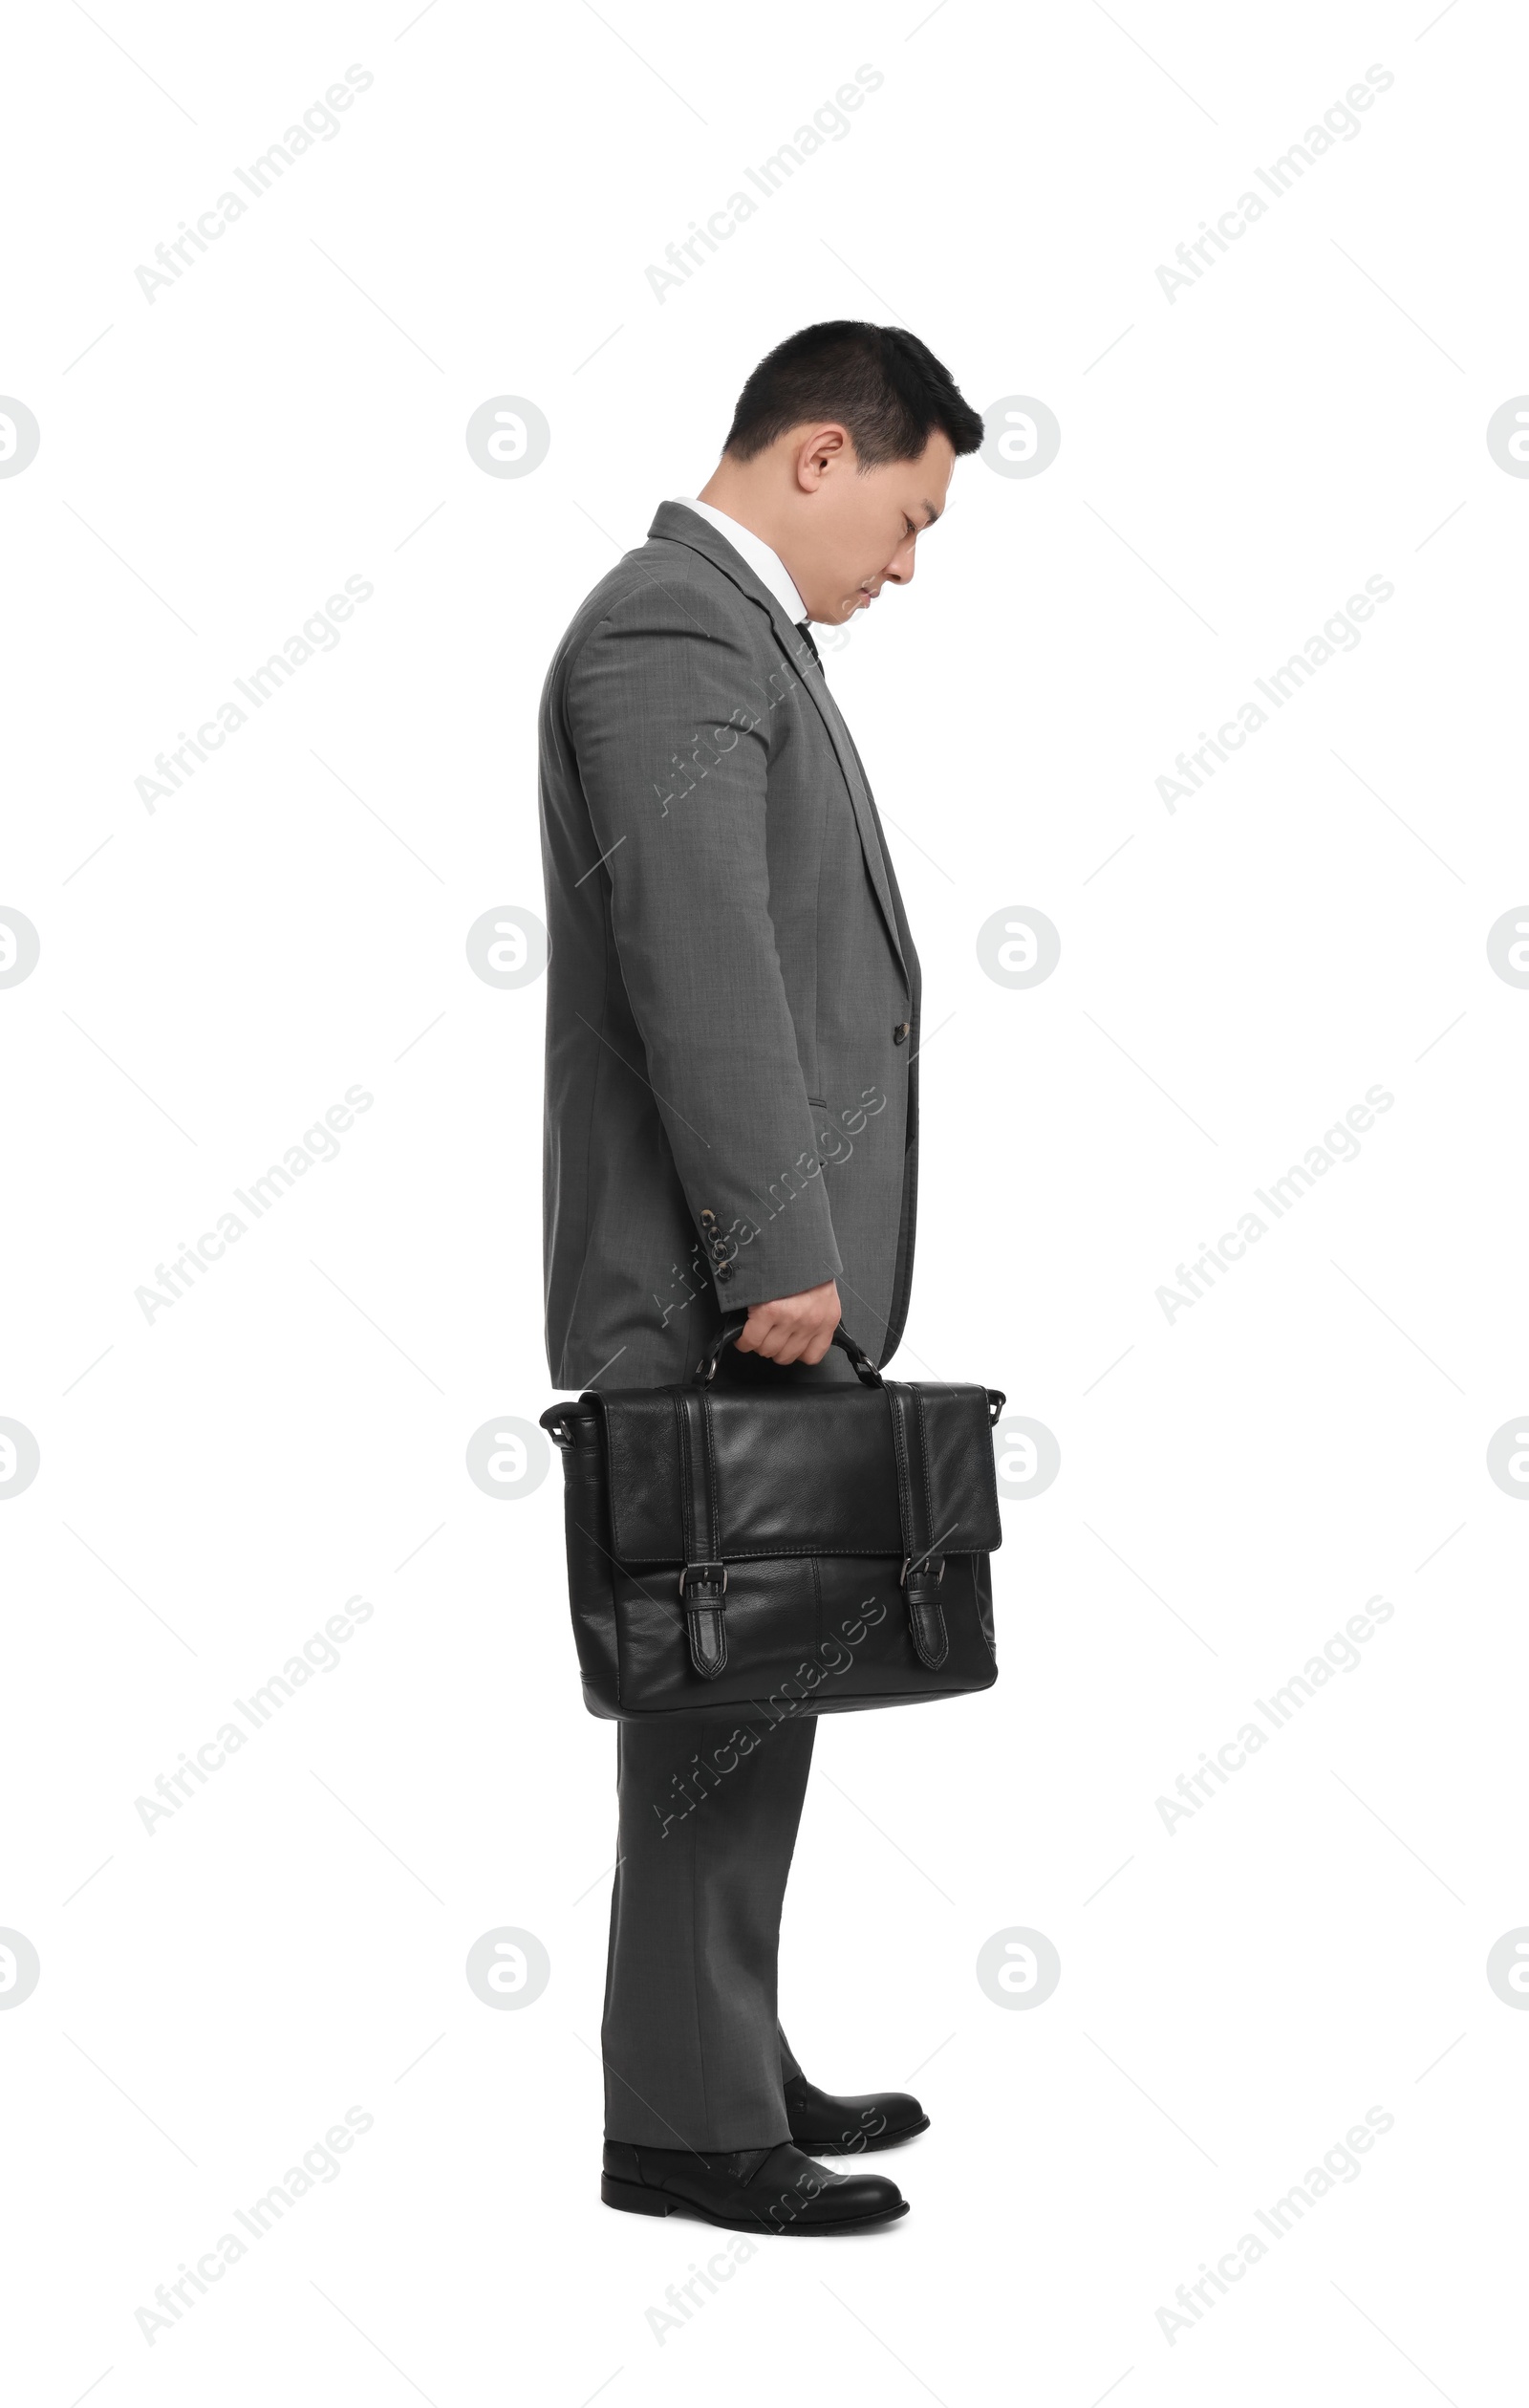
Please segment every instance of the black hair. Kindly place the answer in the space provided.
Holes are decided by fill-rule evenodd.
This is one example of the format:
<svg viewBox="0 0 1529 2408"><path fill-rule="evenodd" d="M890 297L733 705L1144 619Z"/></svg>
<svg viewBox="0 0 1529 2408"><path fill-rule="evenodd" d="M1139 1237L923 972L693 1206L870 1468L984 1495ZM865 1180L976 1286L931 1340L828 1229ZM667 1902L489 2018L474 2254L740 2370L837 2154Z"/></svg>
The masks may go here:
<svg viewBox="0 0 1529 2408"><path fill-rule="evenodd" d="M918 457L937 429L948 437L958 457L978 451L984 438L983 419L963 399L947 369L917 337L900 329L840 319L810 326L787 337L757 364L742 390L723 452L740 463L752 459L789 429L814 420L835 419L849 430L860 466L871 467Z"/></svg>

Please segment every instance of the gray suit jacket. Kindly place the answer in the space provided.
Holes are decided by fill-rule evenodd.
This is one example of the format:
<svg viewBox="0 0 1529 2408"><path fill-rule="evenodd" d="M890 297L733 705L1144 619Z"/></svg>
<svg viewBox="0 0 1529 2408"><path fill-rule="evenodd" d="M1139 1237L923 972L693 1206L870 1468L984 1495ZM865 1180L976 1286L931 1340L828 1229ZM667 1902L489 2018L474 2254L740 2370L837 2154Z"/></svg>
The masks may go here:
<svg viewBox="0 0 1529 2408"><path fill-rule="evenodd" d="M544 1208L548 1355L553 1379L566 1387L665 1384L688 1377L721 1312L838 1279L845 1325L879 1362L893 1354L906 1318L915 1236L919 970L864 768L821 671L788 617L724 537L693 510L664 503L648 536L592 590L562 639L545 683L540 718L541 823L549 929Z"/></svg>

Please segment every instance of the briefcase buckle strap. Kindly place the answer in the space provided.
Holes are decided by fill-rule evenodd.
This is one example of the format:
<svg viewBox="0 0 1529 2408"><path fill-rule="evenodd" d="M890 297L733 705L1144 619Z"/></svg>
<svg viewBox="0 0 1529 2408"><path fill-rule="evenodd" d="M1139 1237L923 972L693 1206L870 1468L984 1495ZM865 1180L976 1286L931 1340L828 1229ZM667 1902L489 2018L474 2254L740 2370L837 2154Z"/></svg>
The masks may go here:
<svg viewBox="0 0 1529 2408"><path fill-rule="evenodd" d="M678 1578L678 1592L685 1615L691 1663L702 1680L714 1681L726 1666L728 1653L723 1606L728 1573L719 1554L722 1538L718 1524L715 1464L710 1429L710 1402L703 1387L674 1392L680 1450L682 1520L685 1562Z"/></svg>
<svg viewBox="0 0 1529 2408"><path fill-rule="evenodd" d="M685 1612L691 1660L695 1670L702 1679L713 1680L726 1667L728 1650L722 1599L727 1586L727 1569L720 1562L686 1564L679 1576L678 1591Z"/></svg>
<svg viewBox="0 0 1529 2408"><path fill-rule="evenodd" d="M936 1551L952 1533L932 1531L927 1477L927 1449L917 1392L901 1383L887 1381L883 1384L888 1400L896 1470L900 1522L905 1551L900 1577L908 1616L909 1635L919 1660L929 1670L939 1670L947 1660L951 1646L940 1595L946 1558Z"/></svg>

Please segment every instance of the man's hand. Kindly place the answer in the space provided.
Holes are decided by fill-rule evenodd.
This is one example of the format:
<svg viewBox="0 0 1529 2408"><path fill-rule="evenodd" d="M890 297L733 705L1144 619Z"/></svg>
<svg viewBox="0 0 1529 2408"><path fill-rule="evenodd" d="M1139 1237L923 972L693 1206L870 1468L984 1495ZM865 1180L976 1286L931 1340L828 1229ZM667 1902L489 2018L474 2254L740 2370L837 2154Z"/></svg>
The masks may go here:
<svg viewBox="0 0 1529 2408"><path fill-rule="evenodd" d="M827 1356L842 1313L835 1281L829 1281L806 1291L750 1307L745 1327L736 1343L738 1353L757 1353L784 1365L799 1360L814 1366Z"/></svg>

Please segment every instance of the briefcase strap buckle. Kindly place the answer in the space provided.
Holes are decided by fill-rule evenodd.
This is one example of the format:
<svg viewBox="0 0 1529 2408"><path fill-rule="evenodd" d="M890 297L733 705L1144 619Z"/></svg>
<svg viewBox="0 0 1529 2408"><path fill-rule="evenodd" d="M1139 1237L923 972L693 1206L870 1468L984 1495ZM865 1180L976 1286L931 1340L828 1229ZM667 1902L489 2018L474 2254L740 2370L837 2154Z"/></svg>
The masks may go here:
<svg viewBox="0 0 1529 2408"><path fill-rule="evenodd" d="M720 1594L725 1594L728 1581L727 1568L724 1563L713 1561L686 1564L678 1577L678 1593L682 1600L686 1597L687 1584L694 1580L704 1586L717 1588Z"/></svg>
<svg viewBox="0 0 1529 2408"><path fill-rule="evenodd" d="M944 1556L937 1557L938 1570L932 1573L930 1568L933 1553L933 1550L919 1557L909 1556L904 1558L900 1574L900 1584L904 1589L908 1586L911 1570L916 1565L918 1569L916 1576L921 1581L933 1577L937 1586L942 1583L945 1574L946 1565Z"/></svg>

